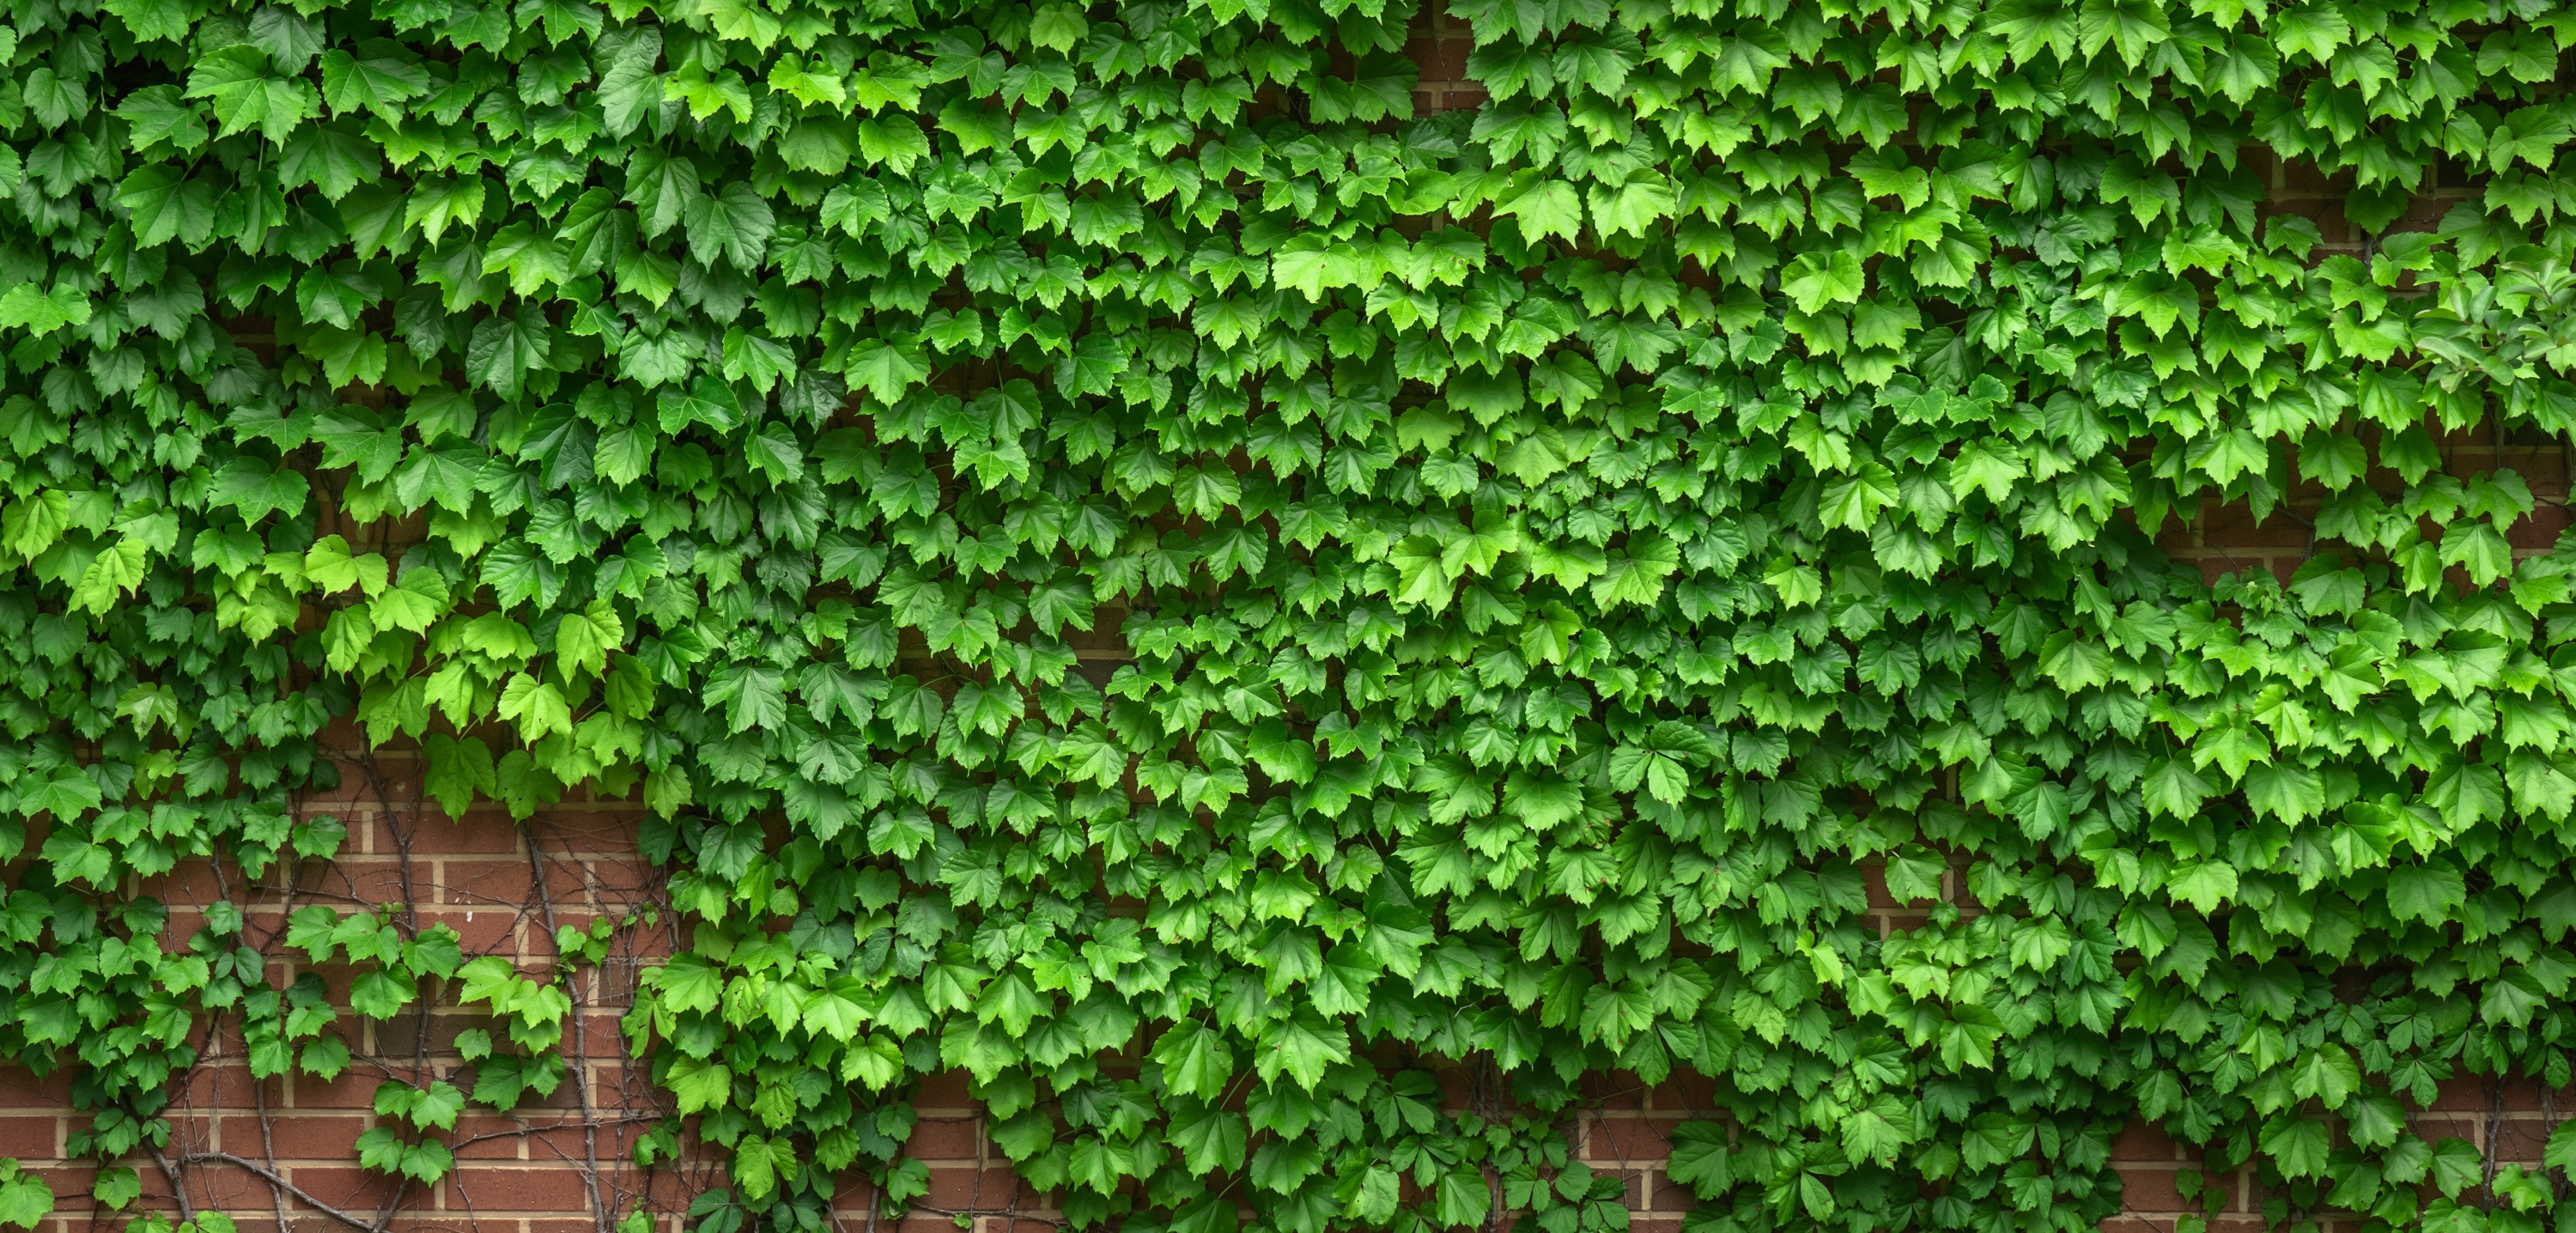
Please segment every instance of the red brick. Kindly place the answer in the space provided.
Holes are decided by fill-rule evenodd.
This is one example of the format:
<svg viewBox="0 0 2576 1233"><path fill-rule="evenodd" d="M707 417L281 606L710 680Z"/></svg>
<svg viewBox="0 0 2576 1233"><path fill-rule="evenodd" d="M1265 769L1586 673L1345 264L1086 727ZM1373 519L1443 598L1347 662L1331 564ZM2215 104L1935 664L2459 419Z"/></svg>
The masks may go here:
<svg viewBox="0 0 2576 1233"><path fill-rule="evenodd" d="M319 1201L342 1209L377 1208L395 1198L396 1181L388 1176L361 1169L353 1161L346 1165L301 1164L290 1166L289 1180ZM290 1208L297 1203L290 1197Z"/></svg>
<svg viewBox="0 0 2576 1233"><path fill-rule="evenodd" d="M1671 1111L1704 1116L1718 1107L1715 1081L1684 1070L1678 1070L1670 1077L1647 1093L1646 1108L1661 1111Z"/></svg>
<svg viewBox="0 0 2576 1233"><path fill-rule="evenodd" d="M55 1116L0 1116L0 1156L43 1159L57 1157L62 1133L62 1121Z"/></svg>
<svg viewBox="0 0 2576 1233"><path fill-rule="evenodd" d="M86 1165L62 1164L38 1167L28 1162L22 1162L22 1169L41 1177L57 1197L57 1206L65 1208L87 1208L94 1205L90 1194L96 1177L95 1169Z"/></svg>
<svg viewBox="0 0 2576 1233"><path fill-rule="evenodd" d="M521 1166L492 1165L454 1172L442 1187L446 1206L452 1210L464 1208L468 1200L476 1212L554 1212L587 1210L588 1198L579 1168L569 1162L564 1164L540 1163Z"/></svg>
<svg viewBox="0 0 2576 1233"><path fill-rule="evenodd" d="M1603 1117L1586 1119L1583 1158L1589 1161L1626 1163L1663 1161L1671 1155L1669 1135L1673 1127L1680 1124L1681 1118L1639 1118Z"/></svg>
<svg viewBox="0 0 2576 1233"><path fill-rule="evenodd" d="M1643 1108L1645 1084L1632 1073L1621 1071L1586 1074L1581 1082L1581 1088L1585 1095L1598 1102L1597 1108L1604 1110L1634 1110Z"/></svg>
<svg viewBox="0 0 2576 1233"><path fill-rule="evenodd" d="M1659 1168L1649 1171L1652 1184L1650 1210L1665 1212L1687 1212L1697 1207L1697 1196L1688 1188L1673 1181L1665 1170Z"/></svg>
<svg viewBox="0 0 2576 1233"><path fill-rule="evenodd" d="M917 1124L906 1148L906 1154L929 1161L972 1159L980 1159L983 1142L980 1121L969 1119L943 1119L924 1119Z"/></svg>
<svg viewBox="0 0 2576 1233"><path fill-rule="evenodd" d="M973 1107L976 1103L968 1092L969 1075L959 1070L946 1070L923 1077L913 1104L922 1111L961 1109Z"/></svg>
<svg viewBox="0 0 2576 1233"><path fill-rule="evenodd" d="M2112 1146L2113 1159L2117 1161L2171 1161L2177 1159L2178 1144L2163 1129L2151 1123L2139 1121L2128 1124L2114 1140Z"/></svg>
<svg viewBox="0 0 2576 1233"><path fill-rule="evenodd" d="M471 811L459 822L430 817L413 829L410 837L412 857L454 855L515 856L521 853L519 827L504 813L485 810Z"/></svg>
<svg viewBox="0 0 2576 1233"><path fill-rule="evenodd" d="M406 882L402 861L367 857L339 861L305 860L295 866L296 884L300 892L325 896L331 899L354 902L340 905L344 911L352 907L405 902L407 889L412 896L423 897L426 868L415 862L410 883Z"/></svg>
<svg viewBox="0 0 2576 1233"><path fill-rule="evenodd" d="M188 1182L191 1199L199 1206L234 1212L241 1212L270 1209L275 1192L268 1182L247 1170L222 1162L211 1162L188 1171ZM255 1153L237 1153L251 1159L258 1159Z"/></svg>
<svg viewBox="0 0 2576 1233"><path fill-rule="evenodd" d="M22 1070L13 1070L0 1076L0 1104L19 1109L68 1109L71 1103L69 1068L59 1069L46 1078L38 1079Z"/></svg>
<svg viewBox="0 0 2576 1233"><path fill-rule="evenodd" d="M583 808L560 808L549 811L534 824L541 850L558 855L563 852L632 855L635 849L633 837L637 826L650 813L638 803L606 802Z"/></svg>
<svg viewBox="0 0 2576 1233"><path fill-rule="evenodd" d="M372 1109L375 1092L383 1080L382 1076L354 1067L334 1080L326 1081L299 1073L293 1079L291 1107L298 1110Z"/></svg>
<svg viewBox="0 0 2576 1233"><path fill-rule="evenodd" d="M444 923L458 934L460 946L469 957L492 953L517 958L523 933L540 929L541 919L538 911L519 905L495 905L491 906L452 907L420 914L424 927L431 922Z"/></svg>
<svg viewBox="0 0 2576 1233"><path fill-rule="evenodd" d="M479 908L514 907L530 902L533 883L526 860L478 860L444 860L439 863L437 884L442 902Z"/></svg>
<svg viewBox="0 0 2576 1233"><path fill-rule="evenodd" d="M986 1208L1011 1206L1020 1195L1022 1183L1009 1167L933 1166L930 1171L930 1188L925 1201L934 1206L952 1208Z"/></svg>
<svg viewBox="0 0 2576 1233"><path fill-rule="evenodd" d="M2494 1139L2488 1154L2500 1162L2538 1162L2542 1160L2542 1151L2554 1128L2554 1122L2510 1116L2496 1125Z"/></svg>
<svg viewBox="0 0 2576 1233"><path fill-rule="evenodd" d="M2120 1164L2116 1170L2122 1181L2121 1202L2125 1210L2165 1212L2181 1211L2195 1206L2188 1197L2182 1194L2176 1183L2176 1169L2171 1167L2152 1167L2140 1164Z"/></svg>
<svg viewBox="0 0 2576 1233"><path fill-rule="evenodd" d="M268 1118L268 1134L264 1144L259 1116L247 1110L222 1118L220 1128L226 1151L258 1160L271 1148L280 1159L355 1160L355 1140L378 1121L371 1113L296 1113Z"/></svg>

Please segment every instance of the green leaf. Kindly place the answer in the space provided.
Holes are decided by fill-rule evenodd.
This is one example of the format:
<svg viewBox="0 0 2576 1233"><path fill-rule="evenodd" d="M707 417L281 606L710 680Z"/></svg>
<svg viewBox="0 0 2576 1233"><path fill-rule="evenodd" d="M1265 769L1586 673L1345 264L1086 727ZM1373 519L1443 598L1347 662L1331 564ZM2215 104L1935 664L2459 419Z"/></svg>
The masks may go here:
<svg viewBox="0 0 2576 1233"><path fill-rule="evenodd" d="M182 154L204 144L210 137L203 105L184 102L176 86L163 84L144 87L124 97L114 112L129 125L129 138L139 152L165 142ZM170 168L172 182L179 180L178 169Z"/></svg>
<svg viewBox="0 0 2576 1233"><path fill-rule="evenodd" d="M1661 229L1663 222L1675 213L1676 199L1672 185L1661 173L1650 169L1640 169L1629 174L1624 184L1618 186L1596 185L1590 191L1589 199L1596 230L1604 236L1630 233L1642 239Z"/></svg>
<svg viewBox="0 0 2576 1233"><path fill-rule="evenodd" d="M609 651L622 648L625 640L624 624L607 600L593 599L584 612L566 614L558 624L556 635L556 666L564 682L569 685L576 673L586 671L595 676L606 676Z"/></svg>
<svg viewBox="0 0 2576 1233"><path fill-rule="evenodd" d="M2205 916L2214 912L2219 904L2234 896L2239 888L2238 874L2234 867L2222 861L2204 860L2189 863L2176 869L2167 882L2165 891L2176 899L2188 903Z"/></svg>
<svg viewBox="0 0 2576 1233"><path fill-rule="evenodd" d="M25 328L33 335L42 336L67 327L86 325L92 316L91 301L68 284L57 284L49 290L41 290L32 283L20 282L0 293L0 328Z"/></svg>
<svg viewBox="0 0 2576 1233"><path fill-rule="evenodd" d="M353 981L350 990L350 1006L359 1013L373 1019L389 1019L418 996L410 982L388 971L378 970L362 974Z"/></svg>
<svg viewBox="0 0 2576 1233"><path fill-rule="evenodd" d="M101 6L119 18L138 42L165 41L180 43L185 41L189 32L191 15L188 6L180 0L109 0Z"/></svg>
<svg viewBox="0 0 2576 1233"><path fill-rule="evenodd" d="M1847 475L1826 485L1820 510L1826 526L1865 531L1874 525L1880 512L1896 504L1900 496L1895 477L1884 465L1873 461L1862 463Z"/></svg>
<svg viewBox="0 0 2576 1233"><path fill-rule="evenodd" d="M543 372L549 368L553 349L552 326L534 305L523 305L516 314L490 316L475 326L467 349L465 367L470 379L506 399L516 399L531 374Z"/></svg>
<svg viewBox="0 0 2576 1233"><path fill-rule="evenodd" d="M2399 922L2414 920L2436 925L2446 922L2466 900L2466 884L2461 872L2446 863L2396 866L2388 870L2386 897L2391 915Z"/></svg>
<svg viewBox="0 0 2576 1233"><path fill-rule="evenodd" d="M2542 1153L2543 1163L2548 1167L2564 1170L2576 1169L2576 1119L2562 1120L2551 1132Z"/></svg>
<svg viewBox="0 0 2576 1233"><path fill-rule="evenodd" d="M881 403L893 403L931 374L929 368L921 362L919 348L882 340L870 340L855 348L844 373L852 388L865 390Z"/></svg>
<svg viewBox="0 0 2576 1233"><path fill-rule="evenodd" d="M1248 1137L1248 1126L1243 1115L1221 1107L1201 1106L1193 1112L1174 1115L1167 1131L1167 1141L1180 1150L1185 1165L1192 1174L1203 1175L1213 1172L1230 1172L1242 1168Z"/></svg>
<svg viewBox="0 0 2576 1233"><path fill-rule="evenodd" d="M450 226L472 227L480 218L485 204L485 182L481 176L468 174L451 178L427 178L416 181L403 210L403 228L417 227L430 245L438 244Z"/></svg>
<svg viewBox="0 0 2576 1233"><path fill-rule="evenodd" d="M1829 304L1857 302L1864 288L1865 275L1858 257L1842 248L1829 251L1805 253L1794 260L1782 271L1782 289L1790 295L1801 313L1813 315Z"/></svg>
<svg viewBox="0 0 2576 1233"><path fill-rule="evenodd" d="M1165 1085L1177 1096L1192 1096L1211 1101L1218 1099L1235 1073L1236 1058L1220 1033L1191 1020L1183 1020L1164 1032L1152 1050L1153 1059L1163 1067Z"/></svg>
<svg viewBox="0 0 2576 1233"><path fill-rule="evenodd" d="M401 119L401 104L427 93L431 81L426 70L412 60L399 44L385 42L365 44L366 59L361 59L337 47L321 54L322 100L336 113L365 110L389 120Z"/></svg>
<svg viewBox="0 0 2576 1233"><path fill-rule="evenodd" d="M1580 236L1583 206L1574 186L1563 181L1542 178L1534 180L1494 207L1494 216L1515 218L1524 234L1534 240L1552 235L1571 243Z"/></svg>
<svg viewBox="0 0 2576 1233"><path fill-rule="evenodd" d="M656 410L658 424L666 435L676 436L692 424L701 424L718 432L726 432L738 427L742 420L742 410L732 389L710 376L700 376L685 389L675 387L662 390L657 397Z"/></svg>
<svg viewBox="0 0 2576 1233"><path fill-rule="evenodd" d="M738 180L726 184L716 195L691 197L685 210L685 231L691 249L702 262L711 264L720 256L744 272L759 268L776 224L771 208L748 183Z"/></svg>
<svg viewBox="0 0 2576 1233"><path fill-rule="evenodd" d="M2331 1147L2330 1130L2326 1121L2294 1112L2276 1117L2266 1124L2261 1141L2263 1149L2285 1176L2294 1177L2324 1176Z"/></svg>
<svg viewBox="0 0 2576 1233"><path fill-rule="evenodd" d="M43 1178L33 1173L12 1169L5 1178L0 1178L0 1222L31 1230L55 1209L56 1198Z"/></svg>
<svg viewBox="0 0 2576 1233"><path fill-rule="evenodd" d="M208 99L219 125L218 137L257 128L272 145L282 145L288 134L315 115L319 100L313 86L289 75L271 75L268 55L253 46L238 45L222 48L194 62L183 97Z"/></svg>
<svg viewBox="0 0 2576 1233"><path fill-rule="evenodd" d="M1327 1067L1350 1060L1350 1048L1346 1030L1338 1023L1310 1015L1303 1015L1273 1024L1264 1031L1254 1058L1255 1072L1266 1082L1285 1077L1302 1089L1311 1090L1321 1080Z"/></svg>
<svg viewBox="0 0 2576 1233"><path fill-rule="evenodd" d="M1865 1107L1844 1117L1841 1128L1842 1144L1847 1161L1854 1165L1873 1160L1883 1166L1893 1164L1897 1156L1915 1137L1914 1119L1910 1110L1894 1096L1882 1094Z"/></svg>
<svg viewBox="0 0 2576 1233"><path fill-rule="evenodd" d="M121 1210L141 1196L140 1178L133 1168L121 1166L109 1166L100 1169L93 1183L92 1193L97 1202L111 1209Z"/></svg>

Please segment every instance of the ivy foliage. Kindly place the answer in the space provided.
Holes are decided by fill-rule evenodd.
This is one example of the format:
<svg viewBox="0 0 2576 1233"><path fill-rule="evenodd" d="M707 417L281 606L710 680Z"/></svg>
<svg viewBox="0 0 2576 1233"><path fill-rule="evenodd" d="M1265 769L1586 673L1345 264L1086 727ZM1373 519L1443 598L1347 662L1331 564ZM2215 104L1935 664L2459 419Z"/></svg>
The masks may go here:
<svg viewBox="0 0 2576 1233"><path fill-rule="evenodd" d="M1417 115L1409 0L368 0L11 0L0 36L0 570L0 853L28 861L0 908L0 1054L75 1071L85 1152L111 1162L166 1138L162 1089L204 1015L241 1012L261 1074L345 1067L333 998L381 1018L450 976L506 1030L467 1041L485 1104L552 1090L565 989L383 915L318 909L292 941L363 974L275 989L221 912L175 954L133 880L216 855L259 869L336 852L340 830L293 807L339 774L316 737L335 718L420 755L430 798L533 815L577 789L640 798L693 942L651 977L628 1029L732 1181L692 1209L708 1229L820 1229L837 1176L859 1170L896 1207L928 1190L903 1148L921 1075L966 1070L1020 1176L1073 1222L1191 1233L1473 1226L1519 1210L1549 1233L1622 1227L1619 1182L1571 1162L1555 1121L1593 1083L1704 1075L1727 1116L1686 1129L1673 1173L1702 1197L1694 1230L2087 1228L2120 1206L2110 1136L2137 1116L2266 1183L2270 1218L2534 1233L2555 1216L2576 1133L2530 1170L2407 1123L2460 1075L2570 1082L2572 553L2513 550L2536 496L2517 470L2576 427L2576 172L2559 66L2576 21L2541 0L1871 0L1452 0L1482 103ZM2207 582L2156 549L2158 531L2233 508L2311 531L2303 565ZM389 1085L361 1161L434 1181L463 1090ZM2271 155L2346 178L2357 247L2263 204ZM1488 1065L1509 1091L1458 1113L1434 1071ZM1870 877L1922 912L1884 934L1869 913ZM2436 171L2468 194L2399 228Z"/></svg>

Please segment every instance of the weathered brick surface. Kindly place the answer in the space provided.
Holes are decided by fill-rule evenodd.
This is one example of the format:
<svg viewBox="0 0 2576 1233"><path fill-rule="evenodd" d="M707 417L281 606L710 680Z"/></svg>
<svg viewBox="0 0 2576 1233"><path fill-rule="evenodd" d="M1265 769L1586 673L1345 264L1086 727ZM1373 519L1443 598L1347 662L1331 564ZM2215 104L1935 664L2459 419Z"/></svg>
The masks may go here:
<svg viewBox="0 0 2576 1233"><path fill-rule="evenodd" d="M665 1111L641 1068L629 1067L617 1029L640 966L668 953L671 921L621 930L607 964L582 970L579 1032L568 1023L564 1052L579 1068L549 1101L532 1099L511 1117L474 1108L448 1136L460 1166L438 1186L400 1185L358 1168L354 1141L379 1123L372 1096L382 1080L449 1081L471 1091L474 1070L454 1049L459 1031L489 1024L488 1016L453 1005L452 991L381 1024L344 1012L334 1027L356 1056L348 1072L328 1081L300 1074L254 1081L236 1023L199 1037L200 1064L172 1083L172 1139L161 1154L182 1179L187 1205L298 1233L372 1227L393 1203L392 1230L477 1229L513 1233L600 1233L599 1206L613 1219L649 1196L670 1223L710 1175L704 1161L649 1179L632 1165L633 1142ZM415 769L401 752L378 751L367 765L344 761L342 785L301 802L306 814L332 814L349 828L339 859L272 868L255 880L233 865L188 865L133 887L173 905L163 946L179 949L202 924L204 906L226 896L244 910L246 942L270 955L269 978L283 984L305 973L304 956L277 941L291 912L318 902L342 911L407 902L418 925L456 928L468 955L499 954L535 972L555 959L545 909L561 924L583 925L658 901L651 873L634 846L639 809L629 803L567 800L523 830L501 811L476 811L459 823L418 802ZM45 1176L60 1200L50 1233L118 1219L93 1209L91 1168L66 1158L67 1138L89 1124L73 1107L65 1073L41 1081L21 1070L0 1071L0 1151ZM123 1161L142 1177L146 1207L175 1208L168 1177L148 1152ZM312 970L343 996L353 970L337 963ZM579 1080L589 1082L592 1130L585 1136ZM326 733L335 748L357 750L355 732ZM542 871L548 903L530 893Z"/></svg>

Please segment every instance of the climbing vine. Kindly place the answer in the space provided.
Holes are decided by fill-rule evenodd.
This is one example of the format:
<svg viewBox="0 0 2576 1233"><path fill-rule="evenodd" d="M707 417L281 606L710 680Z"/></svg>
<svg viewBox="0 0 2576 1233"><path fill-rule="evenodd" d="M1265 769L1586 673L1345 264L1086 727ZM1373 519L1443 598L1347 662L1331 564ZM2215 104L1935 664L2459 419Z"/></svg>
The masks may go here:
<svg viewBox="0 0 2576 1233"><path fill-rule="evenodd" d="M170 1138L169 1091L232 1017L256 1076L347 1069L349 1025L444 998L491 1013L460 1045L476 1079L389 1074L356 1159L416 1184L447 1175L458 1114L561 1082L564 1024L608 933L555 924L556 965L474 956L406 904L305 903L276 941L353 975L275 983L228 892L183 939L142 882L210 861L252 880L339 852L344 828L301 802L354 772L320 742L334 721L419 759L435 807L539 816L575 791L637 801L683 937L624 1020L678 1118L631 1147L641 1166L713 1144L727 1176L689 1209L698 1229L818 1230L853 1172L890 1216L929 1190L905 1145L922 1076L963 1069L1021 1179L1071 1223L1201 1233L1488 1227L1517 1212L1548 1233L1623 1227L1620 1181L1570 1160L1562 1130L1589 1078L1705 1076L1724 1115L1683 1129L1672 1174L1700 1195L1694 1230L2088 1228L2121 1206L2110 1136L2142 1117L2198 1151L2192 1186L2251 1167L2274 1221L2530 1233L2559 1218L2576 1132L2519 1163L2409 1126L2452 1077L2571 1082L2571 552L2547 548L2576 412L2569 13L2539 0L1455 0L1436 14L1405 0L370 0L9 0L0 34L0 630L0 1057L72 1078L102 1203L132 1205ZM2227 510L2307 532L2296 567L2206 578L2156 545ZM1471 30L1474 107L1418 112L1407 33L1438 17ZM2339 218L2265 208L2275 160L2337 178ZM43 1183L8 1174L0 1221L41 1216ZM1491 1098L1453 1109L1437 1076L1464 1065ZM595 1187L600 1223L650 1219ZM1874 926L1872 878L1909 923Z"/></svg>

